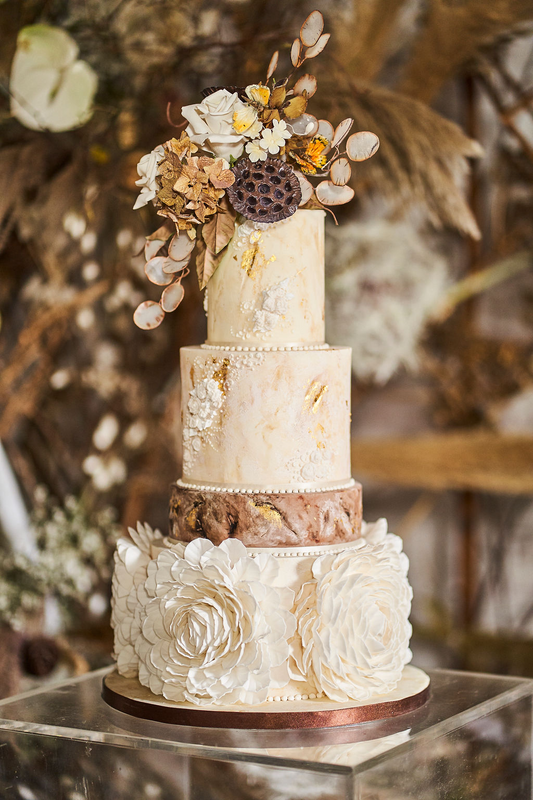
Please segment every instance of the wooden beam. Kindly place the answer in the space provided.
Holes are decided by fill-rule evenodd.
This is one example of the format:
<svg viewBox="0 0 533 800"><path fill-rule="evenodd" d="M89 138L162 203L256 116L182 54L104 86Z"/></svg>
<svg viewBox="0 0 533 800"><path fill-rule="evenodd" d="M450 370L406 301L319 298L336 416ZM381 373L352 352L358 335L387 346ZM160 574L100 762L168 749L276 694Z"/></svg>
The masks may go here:
<svg viewBox="0 0 533 800"><path fill-rule="evenodd" d="M355 475L397 485L434 490L473 490L507 494L533 494L533 437L500 435L484 431L467 431L444 434L428 435L406 439L352 439L352 466Z"/></svg>

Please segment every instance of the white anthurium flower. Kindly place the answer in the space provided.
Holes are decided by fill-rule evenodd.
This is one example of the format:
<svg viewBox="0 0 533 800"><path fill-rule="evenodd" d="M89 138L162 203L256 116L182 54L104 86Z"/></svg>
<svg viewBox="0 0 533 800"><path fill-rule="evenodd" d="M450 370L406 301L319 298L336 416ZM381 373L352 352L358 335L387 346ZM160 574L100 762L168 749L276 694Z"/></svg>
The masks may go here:
<svg viewBox="0 0 533 800"><path fill-rule="evenodd" d="M135 210L144 206L155 198L158 188L156 180L158 173L158 165L164 157L164 149L161 144L152 151L141 158L137 166L137 171L140 177L135 183L142 188L133 207L134 211Z"/></svg>
<svg viewBox="0 0 533 800"><path fill-rule="evenodd" d="M260 140L252 140L246 144L245 149L248 155L249 160L254 163L258 161L262 161L266 160L267 156L267 152L261 145Z"/></svg>
<svg viewBox="0 0 533 800"><path fill-rule="evenodd" d="M297 618L297 632L291 643L291 677L296 680L306 680L334 701L345 702L349 700L364 701L393 690L401 679L403 668L412 659L409 645L411 626L408 620L413 593L407 579L408 559L402 552L402 543L399 537L388 533L385 519L373 525L363 527L363 537L355 547L340 553L317 558L312 567L313 580L304 583L296 600L294 611Z"/></svg>
<svg viewBox="0 0 533 800"><path fill-rule="evenodd" d="M229 162L231 155L235 160L242 155L246 138L244 134L236 131L233 125L234 113L244 105L236 93L232 93L225 89L220 89L204 99L201 103L189 105L182 108L182 115L189 122L186 133L190 140L215 156L224 158Z"/></svg>
<svg viewBox="0 0 533 800"><path fill-rule="evenodd" d="M117 663L118 672L125 677L137 677L139 663L135 648L135 643L140 634L141 614L143 608L150 599L143 588L147 577L147 569L152 557L152 545L161 545L164 539L158 530L153 530L147 523L143 524L137 522L137 529L129 528L130 538L122 537L118 540L114 558L115 568L113 576L111 605L112 609L111 624L114 630L114 657Z"/></svg>
<svg viewBox="0 0 533 800"><path fill-rule="evenodd" d="M266 553L253 558L239 540L230 539L217 546L203 539L197 539L185 546L161 551L149 565L145 591L152 598L143 611L141 634L137 640L136 651L139 658L139 681L153 692L175 702L187 701L197 705L246 703L253 704L266 702L269 689L284 687L288 682L289 639L295 631L295 618L290 612L294 596L292 590L283 587L273 588L278 570L276 559Z"/></svg>
<svg viewBox="0 0 533 800"><path fill-rule="evenodd" d="M288 129L285 121L273 120L273 128L262 130L261 146L271 154L277 154L284 145L286 140L291 139L291 133Z"/></svg>
<svg viewBox="0 0 533 800"><path fill-rule="evenodd" d="M24 126L34 130L66 131L79 127L89 120L93 112L93 99L96 92L98 80L96 74L89 64L77 58L79 51L76 43L63 29L41 24L23 27L18 34L16 50L12 65L10 78L11 112Z"/></svg>

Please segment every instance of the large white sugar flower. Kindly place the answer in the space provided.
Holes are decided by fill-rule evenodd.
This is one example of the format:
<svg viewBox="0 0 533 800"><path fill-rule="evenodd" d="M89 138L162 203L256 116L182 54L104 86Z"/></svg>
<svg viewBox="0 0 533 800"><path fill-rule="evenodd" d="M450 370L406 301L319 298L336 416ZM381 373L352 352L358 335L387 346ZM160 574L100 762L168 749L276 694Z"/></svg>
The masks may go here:
<svg viewBox="0 0 533 800"><path fill-rule="evenodd" d="M239 540L226 540L219 547L202 539L197 539L180 549L163 550L149 566L146 592L154 597L145 608L141 634L136 647L140 660L139 681L153 691L172 701L188 701L198 705L209 704L260 703L266 701L269 688L280 688L288 683L289 640L295 629L294 617L290 612L294 598L293 592L285 588L273 588L278 570L277 560L265 553L253 559Z"/></svg>
<svg viewBox="0 0 533 800"><path fill-rule="evenodd" d="M87 62L77 59L79 50L75 41L62 29L41 24L24 27L19 31L16 50L12 65L10 78L11 112L24 126L36 130L64 131L79 127L89 120L93 112L93 99L97 88L98 78Z"/></svg>
<svg viewBox="0 0 533 800"><path fill-rule="evenodd" d="M246 143L245 149L248 155L249 160L253 163L266 160L267 156L267 152L262 146L259 140L254 140Z"/></svg>
<svg viewBox="0 0 533 800"><path fill-rule="evenodd" d="M273 128L262 130L261 146L271 154L277 154L281 147L285 146L285 141L291 138L291 134L284 119L283 121L273 120Z"/></svg>
<svg viewBox="0 0 533 800"><path fill-rule="evenodd" d="M142 188L133 207L134 210L143 206L155 198L158 188L156 180L158 173L158 166L165 154L163 146L159 145L150 153L143 156L140 160L137 166L137 171L140 177L135 183Z"/></svg>
<svg viewBox="0 0 533 800"><path fill-rule="evenodd" d="M412 659L409 645L411 626L408 620L412 596L412 591L407 579L408 559L401 551L401 538L388 534L385 519L364 528L364 537L356 546L338 554L324 555L313 563L313 580L303 584L296 601L297 632L292 642L291 674L294 679L309 681L334 701L345 702L349 700L364 701L393 690L400 680L403 668Z"/></svg>
<svg viewBox="0 0 533 800"><path fill-rule="evenodd" d="M114 558L115 566L112 584L112 596L111 605L112 609L111 624L114 629L114 651L113 656L117 662L118 672L125 677L136 677L138 670L138 658L134 648L136 640L140 634L140 617L142 608L150 600L144 589L144 583L147 577L147 567L152 557L152 544L162 544L163 538L158 530L154 531L148 524L137 523L137 529L129 528L130 538L122 537L118 540Z"/></svg>
<svg viewBox="0 0 533 800"><path fill-rule="evenodd" d="M186 132L190 139L205 150L229 161L231 155L235 159L242 155L246 138L244 134L236 131L233 125L234 113L244 105L236 93L232 93L225 89L220 89L207 97L200 103L186 106L182 108L182 114L189 123Z"/></svg>

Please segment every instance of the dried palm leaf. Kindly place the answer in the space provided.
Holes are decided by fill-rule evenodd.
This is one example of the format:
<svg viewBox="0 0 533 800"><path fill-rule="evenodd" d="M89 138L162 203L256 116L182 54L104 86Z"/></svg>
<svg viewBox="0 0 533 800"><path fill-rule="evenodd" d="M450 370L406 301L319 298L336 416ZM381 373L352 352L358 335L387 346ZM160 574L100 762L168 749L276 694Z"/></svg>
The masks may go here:
<svg viewBox="0 0 533 800"><path fill-rule="evenodd" d="M369 87L367 91L361 91L349 98L350 106L358 128L371 130L377 134L381 142L379 154L360 168L360 174L366 176L370 186L401 206L420 206L435 227L449 226L478 239L480 234L477 224L463 194L462 185L469 171L468 158L479 158L484 151L477 142L467 137L456 124L444 118L419 101L383 88Z"/></svg>
<svg viewBox="0 0 533 800"><path fill-rule="evenodd" d="M461 3L451 3L447 0L432 0L431 6L425 27L420 33L400 86L400 90L425 102L430 102L445 82L456 73L462 65L476 55L480 48L492 44L504 36L523 32L533 20L533 5L530 0L469 0Z"/></svg>

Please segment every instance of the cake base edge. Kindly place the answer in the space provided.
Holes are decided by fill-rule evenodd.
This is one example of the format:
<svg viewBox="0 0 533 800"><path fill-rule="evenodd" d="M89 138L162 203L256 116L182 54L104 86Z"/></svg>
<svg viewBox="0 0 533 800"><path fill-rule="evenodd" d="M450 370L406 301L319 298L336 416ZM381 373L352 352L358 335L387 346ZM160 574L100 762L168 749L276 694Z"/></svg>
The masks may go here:
<svg viewBox="0 0 533 800"><path fill-rule="evenodd" d="M404 667L402 678L395 689L368 702L337 703L325 698L310 700L293 701L289 710L286 704L265 703L260 706L223 707L219 706L196 706L190 703L174 703L154 694L135 678L125 678L119 675L116 669L103 678L102 697L107 704L116 710L138 718L171 724L197 727L269 730L327 728L380 720L401 715L418 709L427 701L430 691L430 678L424 671L411 665Z"/></svg>

